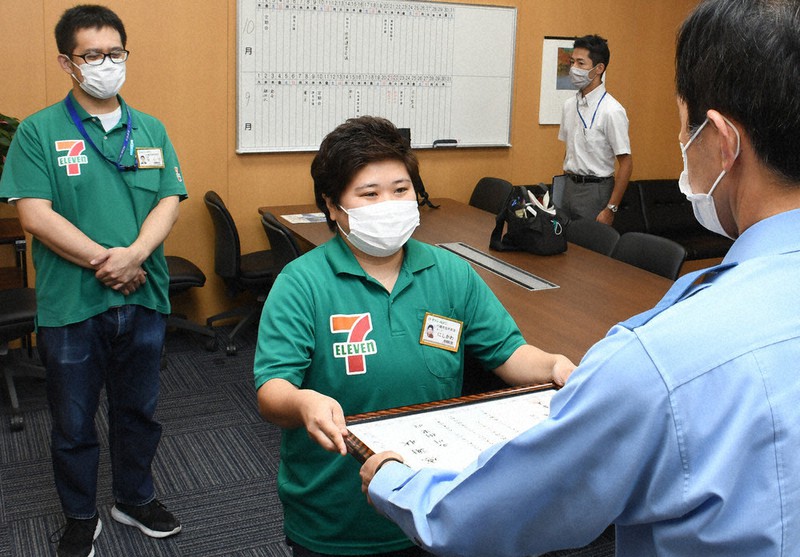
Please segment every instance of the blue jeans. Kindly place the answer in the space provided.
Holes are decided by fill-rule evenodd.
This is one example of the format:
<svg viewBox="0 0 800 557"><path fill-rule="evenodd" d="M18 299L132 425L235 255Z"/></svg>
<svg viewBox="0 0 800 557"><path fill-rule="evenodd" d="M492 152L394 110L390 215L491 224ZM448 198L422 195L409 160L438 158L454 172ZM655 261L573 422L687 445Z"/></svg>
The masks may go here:
<svg viewBox="0 0 800 557"><path fill-rule="evenodd" d="M85 321L57 328L40 327L37 334L39 352L47 372L47 395L52 418L51 451L56 488L66 517L81 519L95 516L99 449L95 420L101 392L105 385L108 403L109 443L113 479L112 490L116 501L131 505L147 504L155 497L151 469L151 464L161 437L161 425L153 419L159 392L160 359L165 336L166 320L164 315L140 306L126 305L112 308Z"/></svg>

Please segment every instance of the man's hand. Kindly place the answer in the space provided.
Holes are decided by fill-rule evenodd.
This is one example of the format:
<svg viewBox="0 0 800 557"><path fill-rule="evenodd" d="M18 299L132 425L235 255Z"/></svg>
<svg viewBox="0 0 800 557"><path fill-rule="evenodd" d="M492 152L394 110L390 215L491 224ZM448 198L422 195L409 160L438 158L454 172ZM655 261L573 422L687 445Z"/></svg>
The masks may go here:
<svg viewBox="0 0 800 557"><path fill-rule="evenodd" d="M597 215L596 220L597 222L611 226L613 223L615 214L608 208L605 208Z"/></svg>
<svg viewBox="0 0 800 557"><path fill-rule="evenodd" d="M131 294L137 290L141 286L146 282L147 278L146 273L140 269L140 272L128 283L121 285L117 290L126 296Z"/></svg>
<svg viewBox="0 0 800 557"><path fill-rule="evenodd" d="M372 504L368 491L369 485L375 475L382 465L389 461L394 461L403 462L403 458L397 453L390 451L387 451L375 454L368 459L362 466L360 470L360 474L362 481L362 492L366 495L368 503Z"/></svg>
<svg viewBox="0 0 800 557"><path fill-rule="evenodd" d="M141 267L141 260L133 249L121 247L115 247L107 250L100 256L93 259L90 263L96 270L95 277L108 287L129 295L145 282L146 278L145 274Z"/></svg>

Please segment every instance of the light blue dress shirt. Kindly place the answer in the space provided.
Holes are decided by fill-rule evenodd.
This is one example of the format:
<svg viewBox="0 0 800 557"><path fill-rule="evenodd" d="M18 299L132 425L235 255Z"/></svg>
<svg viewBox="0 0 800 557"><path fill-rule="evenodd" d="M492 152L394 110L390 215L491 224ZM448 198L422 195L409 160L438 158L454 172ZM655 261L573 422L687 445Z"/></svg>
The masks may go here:
<svg viewBox="0 0 800 557"><path fill-rule="evenodd" d="M613 522L617 529L617 556L800 556L800 209L759 221L739 237L720 266L681 278L655 308L616 326L588 352L564 388L553 397L549 419L506 443L491 448L462 473L427 468L415 473L400 463L387 463L373 479L369 493L376 507L400 525L409 536L438 555L521 556L588 544Z"/></svg>

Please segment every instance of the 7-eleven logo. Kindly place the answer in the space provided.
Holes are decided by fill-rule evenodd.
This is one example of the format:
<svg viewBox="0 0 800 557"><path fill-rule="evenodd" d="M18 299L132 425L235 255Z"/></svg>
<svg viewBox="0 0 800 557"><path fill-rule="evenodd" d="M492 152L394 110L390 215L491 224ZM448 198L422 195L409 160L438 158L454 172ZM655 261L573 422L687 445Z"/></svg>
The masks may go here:
<svg viewBox="0 0 800 557"><path fill-rule="evenodd" d="M366 335L372 330L371 317L369 313L351 315L334 315L330 317L330 327L332 333L348 333L347 342L338 342L333 344L333 355L337 358L345 358L347 375L362 374L366 372L366 361L365 356L377 353L377 346L374 340L365 340Z"/></svg>
<svg viewBox="0 0 800 557"><path fill-rule="evenodd" d="M55 142L56 151L67 151L67 155L59 156L57 160L60 167L66 166L68 176L76 176L81 174L80 164L88 164L88 157L82 154L86 148L83 140L60 140Z"/></svg>

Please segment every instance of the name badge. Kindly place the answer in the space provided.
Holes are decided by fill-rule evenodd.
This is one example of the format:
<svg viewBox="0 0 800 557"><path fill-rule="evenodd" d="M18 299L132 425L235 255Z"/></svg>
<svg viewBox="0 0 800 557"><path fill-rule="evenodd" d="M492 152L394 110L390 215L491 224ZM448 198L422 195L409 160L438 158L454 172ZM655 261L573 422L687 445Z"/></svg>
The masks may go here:
<svg viewBox="0 0 800 557"><path fill-rule="evenodd" d="M463 324L463 322L427 312L423 321L423 326L420 338L420 344L426 345L454 352L458 351Z"/></svg>
<svg viewBox="0 0 800 557"><path fill-rule="evenodd" d="M141 169L147 169L164 168L164 162L162 148L136 148L136 154L137 166Z"/></svg>

